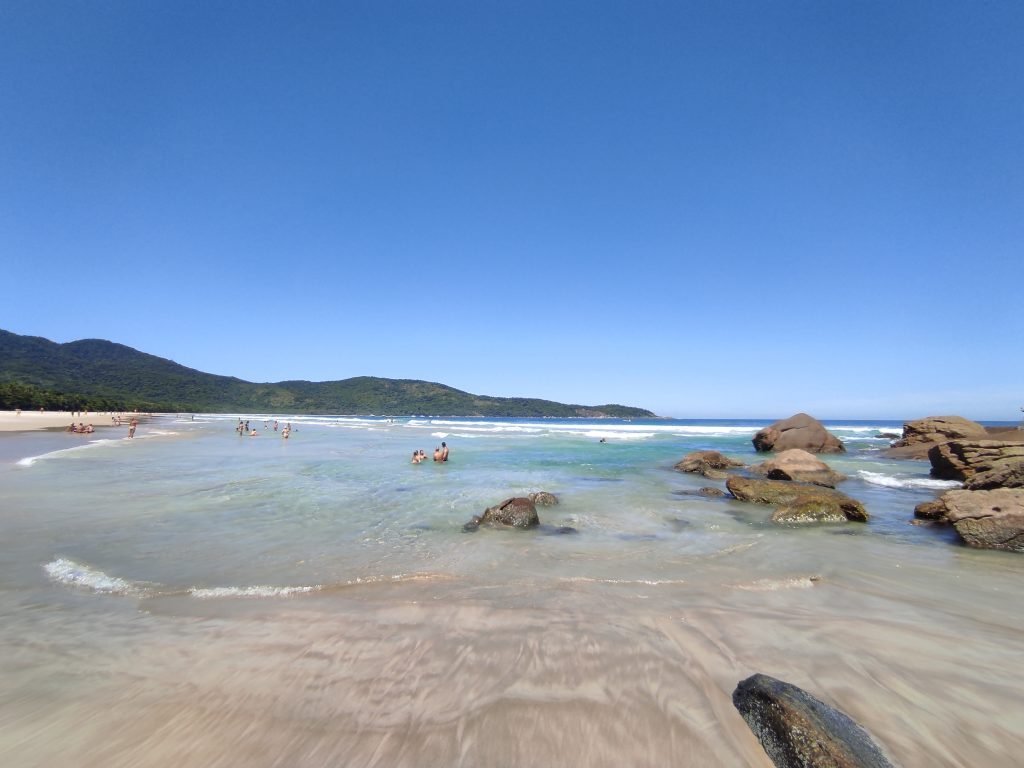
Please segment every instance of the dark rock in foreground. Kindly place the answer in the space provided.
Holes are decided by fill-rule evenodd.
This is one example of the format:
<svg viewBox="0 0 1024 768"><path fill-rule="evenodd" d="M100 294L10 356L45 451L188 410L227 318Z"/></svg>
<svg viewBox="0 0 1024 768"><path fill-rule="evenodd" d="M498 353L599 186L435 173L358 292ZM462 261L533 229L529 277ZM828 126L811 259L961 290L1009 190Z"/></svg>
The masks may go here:
<svg viewBox="0 0 1024 768"><path fill-rule="evenodd" d="M789 418L779 421L757 432L752 441L757 452L780 451L797 448L813 453L845 453L845 448L841 441L826 430L824 426L817 420L805 413L799 413Z"/></svg>
<svg viewBox="0 0 1024 768"><path fill-rule="evenodd" d="M515 497L506 500L496 506L489 508L480 516L475 516L463 526L463 530L469 532L475 531L482 525L500 526L526 529L537 527L540 523L535 504L527 497Z"/></svg>
<svg viewBox="0 0 1024 768"><path fill-rule="evenodd" d="M744 466L743 462L732 459L717 451L704 450L691 452L676 464L674 468L679 471L710 476L714 479L725 479L713 477L719 473L715 471Z"/></svg>
<svg viewBox="0 0 1024 768"><path fill-rule="evenodd" d="M727 480L727 488L737 500L777 506L771 518L774 523L855 522L866 522L870 517L861 503L836 490L820 486L787 481L754 479L732 476Z"/></svg>
<svg viewBox="0 0 1024 768"><path fill-rule="evenodd" d="M829 468L827 464L808 452L800 449L788 449L760 464L752 466L750 472L764 476L770 479L803 482L833 488L847 477Z"/></svg>
<svg viewBox="0 0 1024 768"><path fill-rule="evenodd" d="M778 768L893 768L891 764L864 729L848 716L792 684L761 674L755 674L739 683L733 694L733 703Z"/></svg>

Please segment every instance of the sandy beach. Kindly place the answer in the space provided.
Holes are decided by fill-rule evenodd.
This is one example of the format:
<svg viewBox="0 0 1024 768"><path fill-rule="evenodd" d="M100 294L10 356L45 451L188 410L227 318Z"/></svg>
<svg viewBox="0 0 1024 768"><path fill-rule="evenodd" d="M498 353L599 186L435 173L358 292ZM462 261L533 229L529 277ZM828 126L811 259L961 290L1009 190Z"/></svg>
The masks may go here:
<svg viewBox="0 0 1024 768"><path fill-rule="evenodd" d="M69 424L81 422L87 426L91 424L97 429L114 426L111 418L116 414L105 412L38 411L26 411L0 411L0 432L34 431L57 428L66 428ZM122 414L123 426L127 426L126 418L130 420L131 414Z"/></svg>

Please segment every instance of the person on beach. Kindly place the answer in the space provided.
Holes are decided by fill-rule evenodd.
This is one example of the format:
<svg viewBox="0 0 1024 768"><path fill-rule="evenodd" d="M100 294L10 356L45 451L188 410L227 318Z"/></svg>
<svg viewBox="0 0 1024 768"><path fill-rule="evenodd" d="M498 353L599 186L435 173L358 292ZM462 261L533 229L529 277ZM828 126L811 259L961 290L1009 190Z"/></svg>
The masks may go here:
<svg viewBox="0 0 1024 768"><path fill-rule="evenodd" d="M134 438L135 432L138 425L137 419L133 417L129 424L129 431L128 438Z"/></svg>
<svg viewBox="0 0 1024 768"><path fill-rule="evenodd" d="M420 453L414 450L412 456L412 463L417 464L421 463Z"/></svg>
<svg viewBox="0 0 1024 768"><path fill-rule="evenodd" d="M441 451L440 447L436 447L433 453L433 462L441 462Z"/></svg>
<svg viewBox="0 0 1024 768"><path fill-rule="evenodd" d="M282 430L282 438L284 439L288 439L290 435L290 428L291 427L287 426Z"/></svg>
<svg viewBox="0 0 1024 768"><path fill-rule="evenodd" d="M445 442L442 442L441 447L441 461L444 462L448 461L449 450Z"/></svg>

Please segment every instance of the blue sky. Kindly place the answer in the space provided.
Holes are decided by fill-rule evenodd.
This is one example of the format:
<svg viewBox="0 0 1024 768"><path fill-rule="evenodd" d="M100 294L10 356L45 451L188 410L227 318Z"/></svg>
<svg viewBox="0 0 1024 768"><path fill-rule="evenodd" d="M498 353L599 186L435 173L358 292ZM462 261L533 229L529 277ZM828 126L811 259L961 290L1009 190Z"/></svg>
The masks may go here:
<svg viewBox="0 0 1024 768"><path fill-rule="evenodd" d="M1024 400L1024 4L1017 2L386 2L6 2L0 4L0 254L6 286L0 328L61 341L103 337L209 372L257 381L338 379L361 375L433 380L479 394L537 397L586 404L620 402L679 417L785 417L801 409L821 417L910 418L953 412L979 419L1016 419Z"/></svg>

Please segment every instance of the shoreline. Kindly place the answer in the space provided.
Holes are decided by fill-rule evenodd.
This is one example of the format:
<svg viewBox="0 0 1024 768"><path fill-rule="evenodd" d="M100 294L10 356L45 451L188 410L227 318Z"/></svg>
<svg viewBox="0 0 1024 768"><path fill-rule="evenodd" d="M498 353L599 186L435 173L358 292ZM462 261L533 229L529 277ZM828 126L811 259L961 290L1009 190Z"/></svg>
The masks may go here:
<svg viewBox="0 0 1024 768"><path fill-rule="evenodd" d="M105 412L36 411L0 411L0 432L28 432L48 430L65 430L71 422L81 423L87 426L91 424L96 430L115 427L111 420L117 413ZM141 420L153 418L153 414L122 414L122 426L128 428L128 422L133 416Z"/></svg>

